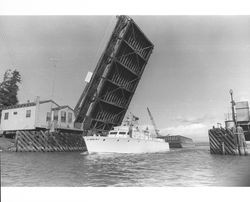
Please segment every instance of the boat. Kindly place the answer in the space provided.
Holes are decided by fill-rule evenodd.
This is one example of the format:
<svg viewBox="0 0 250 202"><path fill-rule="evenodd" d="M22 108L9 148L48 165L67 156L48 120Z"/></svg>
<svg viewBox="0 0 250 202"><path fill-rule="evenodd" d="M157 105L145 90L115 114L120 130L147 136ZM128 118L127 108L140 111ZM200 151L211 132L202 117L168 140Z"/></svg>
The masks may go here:
<svg viewBox="0 0 250 202"><path fill-rule="evenodd" d="M84 136L84 138L88 152L91 153L148 153L161 152L165 152L169 151L169 143L162 139L157 138L156 135L152 134L148 129L144 130L139 129L139 126L130 121L126 121L124 125L114 127L111 131L109 131L107 136L101 136L96 134L92 136Z"/></svg>

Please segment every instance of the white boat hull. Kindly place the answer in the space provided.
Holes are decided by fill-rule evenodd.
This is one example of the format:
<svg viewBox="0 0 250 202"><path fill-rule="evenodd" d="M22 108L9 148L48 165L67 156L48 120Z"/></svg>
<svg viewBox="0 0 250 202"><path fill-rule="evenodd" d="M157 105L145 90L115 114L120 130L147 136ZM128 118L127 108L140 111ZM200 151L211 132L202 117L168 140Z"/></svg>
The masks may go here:
<svg viewBox="0 0 250 202"><path fill-rule="evenodd" d="M168 143L164 141L160 141L157 139L146 140L144 139L137 139L128 137L128 138L109 137L91 136L85 136L84 139L89 153L147 153L160 152L164 152L169 151L169 145Z"/></svg>

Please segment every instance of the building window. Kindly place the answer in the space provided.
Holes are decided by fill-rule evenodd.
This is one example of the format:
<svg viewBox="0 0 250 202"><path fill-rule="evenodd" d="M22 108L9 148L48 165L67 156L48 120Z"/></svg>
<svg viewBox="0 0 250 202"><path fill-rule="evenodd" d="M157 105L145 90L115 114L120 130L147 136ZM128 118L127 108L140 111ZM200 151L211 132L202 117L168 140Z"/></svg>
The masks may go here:
<svg viewBox="0 0 250 202"><path fill-rule="evenodd" d="M47 112L46 118L46 122L50 122L51 120L51 113L49 112Z"/></svg>
<svg viewBox="0 0 250 202"><path fill-rule="evenodd" d="M66 122L66 112L65 111L61 111L61 122L64 123Z"/></svg>
<svg viewBox="0 0 250 202"><path fill-rule="evenodd" d="M58 121L58 111L54 111L54 121Z"/></svg>
<svg viewBox="0 0 250 202"><path fill-rule="evenodd" d="M27 118L31 117L31 110L26 110L26 118Z"/></svg>
<svg viewBox="0 0 250 202"><path fill-rule="evenodd" d="M68 123L72 123L72 113L70 111L68 114Z"/></svg>
<svg viewBox="0 0 250 202"><path fill-rule="evenodd" d="M4 120L8 120L9 114L9 112L6 112L4 115Z"/></svg>
<svg viewBox="0 0 250 202"><path fill-rule="evenodd" d="M17 114L16 110L15 112L13 112L14 115L18 115Z"/></svg>

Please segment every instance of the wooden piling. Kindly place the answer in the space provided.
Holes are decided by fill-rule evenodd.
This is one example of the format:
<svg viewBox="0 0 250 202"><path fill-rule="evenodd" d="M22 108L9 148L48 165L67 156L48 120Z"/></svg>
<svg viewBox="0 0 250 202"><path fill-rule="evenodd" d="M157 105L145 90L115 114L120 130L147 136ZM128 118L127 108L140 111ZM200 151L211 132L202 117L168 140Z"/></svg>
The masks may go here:
<svg viewBox="0 0 250 202"><path fill-rule="evenodd" d="M225 145L223 141L221 144L222 152L222 154L225 155Z"/></svg>
<svg viewBox="0 0 250 202"><path fill-rule="evenodd" d="M245 139L244 133L241 127L237 127L237 133L236 131L238 146L239 154L241 155L245 155L249 154L247 152L247 147Z"/></svg>
<svg viewBox="0 0 250 202"><path fill-rule="evenodd" d="M12 151L21 152L72 152L79 151L81 152L86 151L86 147L82 134L76 134L68 132L62 132L58 131L54 132L39 130L28 131L23 130L25 131L18 131L16 132L15 143L15 149Z"/></svg>
<svg viewBox="0 0 250 202"><path fill-rule="evenodd" d="M232 155L247 155L247 147L243 131L241 127L237 127L237 129L233 128L234 129L214 128L209 130L209 135L210 153L213 154Z"/></svg>

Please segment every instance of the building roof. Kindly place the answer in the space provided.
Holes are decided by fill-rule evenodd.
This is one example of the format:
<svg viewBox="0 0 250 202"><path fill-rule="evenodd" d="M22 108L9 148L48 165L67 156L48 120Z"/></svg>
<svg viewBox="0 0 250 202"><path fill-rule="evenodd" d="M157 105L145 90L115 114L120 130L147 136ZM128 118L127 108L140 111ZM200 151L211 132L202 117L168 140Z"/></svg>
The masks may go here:
<svg viewBox="0 0 250 202"><path fill-rule="evenodd" d="M60 110L66 108L68 108L72 110L73 112L74 110L72 108L67 105L63 105L65 106L59 106L51 109L54 110Z"/></svg>
<svg viewBox="0 0 250 202"><path fill-rule="evenodd" d="M26 102L28 103L19 104L10 106L0 107L0 110L13 109L18 108L22 108L26 107L35 106L36 104L36 102ZM59 105L55 102L52 100L43 100L45 101L40 101L39 104L43 104L46 103L51 102L58 106L59 108Z"/></svg>

